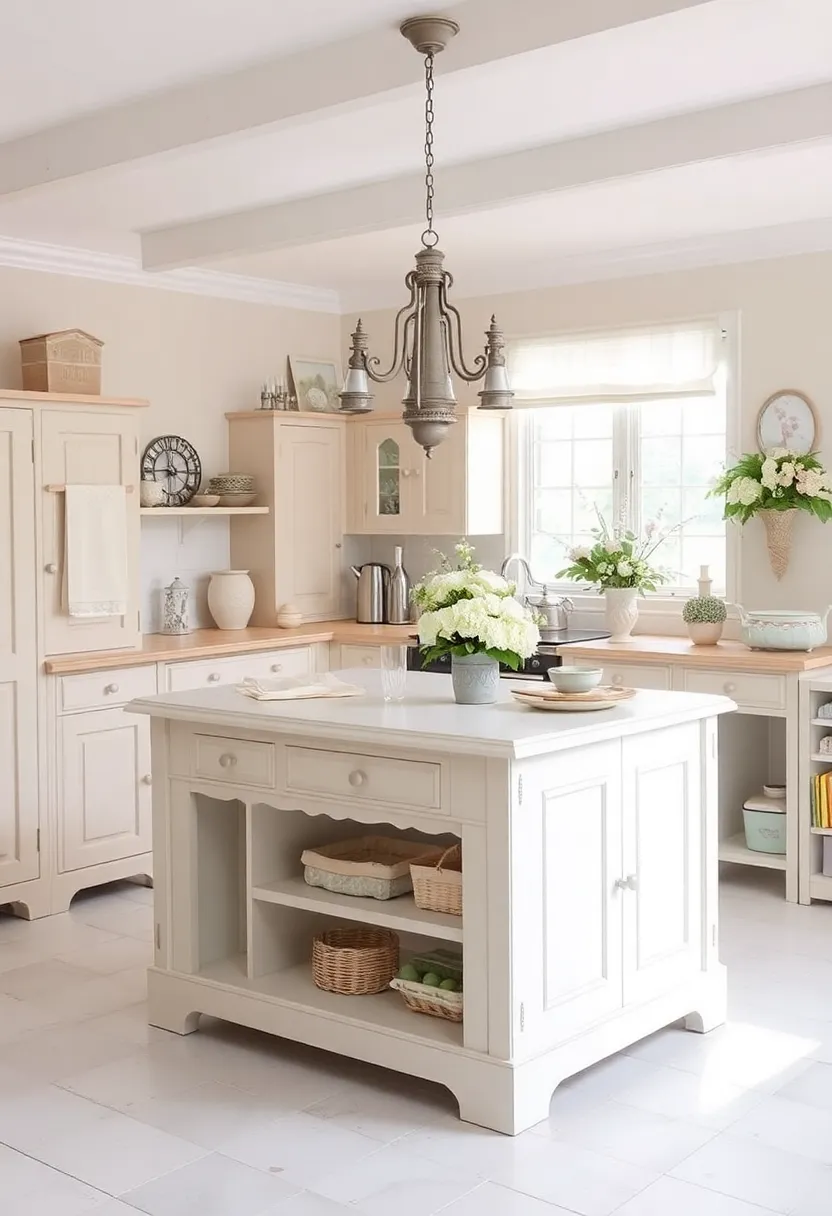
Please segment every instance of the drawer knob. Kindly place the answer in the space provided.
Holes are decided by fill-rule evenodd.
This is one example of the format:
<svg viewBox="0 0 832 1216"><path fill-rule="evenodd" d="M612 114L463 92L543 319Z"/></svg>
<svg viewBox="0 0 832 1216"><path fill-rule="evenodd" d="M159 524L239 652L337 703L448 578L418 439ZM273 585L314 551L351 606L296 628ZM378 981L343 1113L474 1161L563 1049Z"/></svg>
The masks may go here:
<svg viewBox="0 0 832 1216"><path fill-rule="evenodd" d="M365 656L362 660L363 665L370 666L373 664L373 658L370 656Z"/></svg>
<svg viewBox="0 0 832 1216"><path fill-rule="evenodd" d="M116 683L110 683L105 686L104 690L105 694L114 694L118 693L119 689L119 685Z"/></svg>
<svg viewBox="0 0 832 1216"><path fill-rule="evenodd" d="M208 681L214 683L219 682L220 678L220 674L215 672L211 672L207 677Z"/></svg>
<svg viewBox="0 0 832 1216"><path fill-rule="evenodd" d="M147 786L152 786L152 774L148 773L142 777L142 783Z"/></svg>
<svg viewBox="0 0 832 1216"><path fill-rule="evenodd" d="M358 788L364 785L367 779L365 773L360 770L355 770L350 773L348 779L351 786Z"/></svg>
<svg viewBox="0 0 832 1216"><path fill-rule="evenodd" d="M221 768L227 769L236 765L237 761L237 757L230 753L224 753L219 758L218 762Z"/></svg>
<svg viewBox="0 0 832 1216"><path fill-rule="evenodd" d="M270 671L274 673L280 672L283 668L283 665L279 663L275 663L271 665Z"/></svg>
<svg viewBox="0 0 832 1216"><path fill-rule="evenodd" d="M53 562L48 562L45 567L45 572L51 575L57 574L57 564Z"/></svg>
<svg viewBox="0 0 832 1216"><path fill-rule="evenodd" d="M736 690L736 684L731 681L726 681L723 687L726 694L733 694Z"/></svg>

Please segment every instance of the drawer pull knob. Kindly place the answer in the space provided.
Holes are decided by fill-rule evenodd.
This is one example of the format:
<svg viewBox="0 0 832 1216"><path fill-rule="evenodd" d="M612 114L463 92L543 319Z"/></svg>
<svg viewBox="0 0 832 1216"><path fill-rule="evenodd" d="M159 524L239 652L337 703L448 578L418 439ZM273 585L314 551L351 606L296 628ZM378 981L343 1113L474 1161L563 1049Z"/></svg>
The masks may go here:
<svg viewBox="0 0 832 1216"><path fill-rule="evenodd" d="M282 664L278 663L275 663L271 665L270 671L274 673L280 672L282 669Z"/></svg>
<svg viewBox="0 0 832 1216"><path fill-rule="evenodd" d="M142 783L147 786L152 786L152 774L148 773L142 777Z"/></svg>
<svg viewBox="0 0 832 1216"><path fill-rule="evenodd" d="M119 689L119 685L116 683L110 683L105 686L104 690L105 694L114 694L118 693Z"/></svg>
<svg viewBox="0 0 832 1216"><path fill-rule="evenodd" d="M635 891L638 889L637 875L631 874L624 878L619 878L615 880L615 885L617 889Z"/></svg>
<svg viewBox="0 0 832 1216"><path fill-rule="evenodd" d="M365 656L362 660L363 665L367 666L371 666L373 663L373 658L370 656Z"/></svg>
<svg viewBox="0 0 832 1216"><path fill-rule="evenodd" d="M57 574L57 564L53 562L48 562L45 567L45 572L51 575Z"/></svg>
<svg viewBox="0 0 832 1216"><path fill-rule="evenodd" d="M733 681L729 681L724 683L724 692L727 694L733 694L736 690L736 685Z"/></svg>
<svg viewBox="0 0 832 1216"><path fill-rule="evenodd" d="M221 768L227 769L236 765L237 761L237 757L230 753L224 753L219 758L218 762Z"/></svg>
<svg viewBox="0 0 832 1216"><path fill-rule="evenodd" d="M364 785L367 779L365 773L359 770L355 770L350 773L348 779L351 786L358 788Z"/></svg>
<svg viewBox="0 0 832 1216"><path fill-rule="evenodd" d="M215 672L211 672L207 677L208 681L214 683L219 682L220 678L220 674Z"/></svg>

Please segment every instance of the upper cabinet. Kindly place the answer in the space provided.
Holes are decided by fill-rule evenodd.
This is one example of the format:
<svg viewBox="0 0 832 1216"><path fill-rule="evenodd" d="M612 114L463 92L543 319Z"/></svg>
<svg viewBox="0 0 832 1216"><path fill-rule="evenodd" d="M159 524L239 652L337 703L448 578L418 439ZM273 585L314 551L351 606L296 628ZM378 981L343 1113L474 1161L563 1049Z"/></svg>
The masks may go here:
<svg viewBox="0 0 832 1216"><path fill-rule="evenodd" d="M452 427L445 441L434 450L430 460L416 443L409 428L398 418L371 416L348 424L347 482L348 498L346 531L358 534L433 535L484 535L504 532L504 452L506 420L504 414L480 412L473 409L459 411L457 424Z"/></svg>

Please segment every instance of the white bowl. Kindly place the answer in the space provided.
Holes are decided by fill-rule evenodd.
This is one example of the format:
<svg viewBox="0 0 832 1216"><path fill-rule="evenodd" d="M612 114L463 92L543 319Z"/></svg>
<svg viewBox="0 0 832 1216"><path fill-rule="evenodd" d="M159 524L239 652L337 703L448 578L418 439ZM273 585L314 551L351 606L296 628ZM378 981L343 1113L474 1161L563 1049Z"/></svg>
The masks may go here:
<svg viewBox="0 0 832 1216"><path fill-rule="evenodd" d="M603 673L601 669L575 666L563 666L555 668L549 668L548 675L550 680L558 691L565 693L577 693L588 692L600 684Z"/></svg>
<svg viewBox="0 0 832 1216"><path fill-rule="evenodd" d="M219 501L221 506L226 507L245 507L251 505L256 498L256 494L252 492L237 492L235 493L223 493L220 497Z"/></svg>
<svg viewBox="0 0 832 1216"><path fill-rule="evenodd" d="M214 507L218 505L220 501L220 495L216 494L209 494L196 494L189 500L188 505L192 507L201 508L205 508Z"/></svg>

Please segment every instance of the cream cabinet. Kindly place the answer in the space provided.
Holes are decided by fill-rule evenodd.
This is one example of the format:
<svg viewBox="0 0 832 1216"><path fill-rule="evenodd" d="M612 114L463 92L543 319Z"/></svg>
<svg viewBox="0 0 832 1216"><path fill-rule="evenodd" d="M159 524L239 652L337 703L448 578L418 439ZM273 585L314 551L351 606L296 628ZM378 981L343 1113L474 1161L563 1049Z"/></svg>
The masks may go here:
<svg viewBox="0 0 832 1216"><path fill-rule="evenodd" d="M299 608L305 620L324 620L338 615L341 606L344 499L345 420L326 414L310 416L262 412L229 414L229 453L231 466L255 475L260 504L270 507L270 514L231 521L231 565L250 571L257 597L251 624L274 626L278 608L288 602Z"/></svg>
<svg viewBox="0 0 832 1216"><path fill-rule="evenodd" d="M351 533L410 535L471 535L498 534L504 531L504 442L506 421L502 414L467 409L458 411L458 421L428 459L400 417L370 417L349 423L347 474L348 502L347 530Z"/></svg>
<svg viewBox="0 0 832 1216"><path fill-rule="evenodd" d="M138 424L134 411L90 406L43 409L38 416L40 435L40 474L42 481L42 566L41 575L45 654L57 654L80 651L134 648L139 644L139 525ZM124 485L131 491L126 495L128 528L125 541L129 554L130 583L126 614L120 617L70 618L62 603L65 552L64 529L65 496L59 489L68 484Z"/></svg>
<svg viewBox="0 0 832 1216"><path fill-rule="evenodd" d="M39 797L35 556L35 503L32 453L33 421L31 413L0 407L0 903L7 902L10 887L39 877Z"/></svg>

